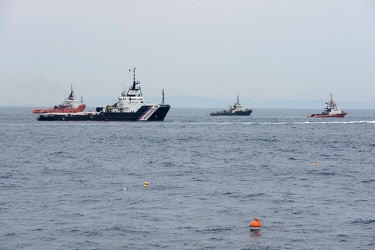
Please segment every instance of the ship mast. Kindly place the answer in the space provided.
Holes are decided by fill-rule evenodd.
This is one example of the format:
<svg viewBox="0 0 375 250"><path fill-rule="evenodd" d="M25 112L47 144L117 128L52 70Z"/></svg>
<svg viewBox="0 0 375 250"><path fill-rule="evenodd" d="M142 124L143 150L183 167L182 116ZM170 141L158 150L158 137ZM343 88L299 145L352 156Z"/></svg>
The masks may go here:
<svg viewBox="0 0 375 250"><path fill-rule="evenodd" d="M164 88L162 91L162 100L161 105L165 105L165 97Z"/></svg>
<svg viewBox="0 0 375 250"><path fill-rule="evenodd" d="M330 101L332 104L333 102L333 97L331 92L330 94L330 98L331 96Z"/></svg>
<svg viewBox="0 0 375 250"><path fill-rule="evenodd" d="M136 85L140 83L138 82L136 82L135 74L136 68L133 68L133 84L132 89L135 90L136 89Z"/></svg>
<svg viewBox="0 0 375 250"><path fill-rule="evenodd" d="M134 87L135 79L135 72L136 68L133 68L133 85Z"/></svg>
<svg viewBox="0 0 375 250"><path fill-rule="evenodd" d="M138 91L141 91L141 88L136 86L141 83L138 81L136 81L135 74L136 68L133 68L133 82L131 86L130 86L128 91L127 92L126 96L137 96L137 92L138 94L138 96L142 96L142 92L138 93ZM125 90L122 95L125 96ZM132 71L130 68L129 71Z"/></svg>
<svg viewBox="0 0 375 250"><path fill-rule="evenodd" d="M71 85L71 92L68 99L70 100L75 98L74 97L73 85Z"/></svg>

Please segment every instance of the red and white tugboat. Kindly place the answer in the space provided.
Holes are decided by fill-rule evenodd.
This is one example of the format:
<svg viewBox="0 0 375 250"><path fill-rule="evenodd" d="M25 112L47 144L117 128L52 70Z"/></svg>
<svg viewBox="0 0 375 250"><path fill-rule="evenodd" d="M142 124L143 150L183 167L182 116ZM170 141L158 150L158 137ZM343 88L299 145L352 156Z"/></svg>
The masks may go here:
<svg viewBox="0 0 375 250"><path fill-rule="evenodd" d="M322 113L318 114L312 114L306 117L311 118L340 118L344 117L347 113L347 112L340 110L337 106L335 101L333 100L331 92L330 94L331 98L329 102L326 102L327 106L323 111Z"/></svg>
<svg viewBox="0 0 375 250"><path fill-rule="evenodd" d="M81 112L85 109L86 105L81 102L78 102L75 98L73 88L71 85L71 92L69 96L63 100L62 104L56 105L52 108L38 109L34 109L33 108L32 113L74 113Z"/></svg>

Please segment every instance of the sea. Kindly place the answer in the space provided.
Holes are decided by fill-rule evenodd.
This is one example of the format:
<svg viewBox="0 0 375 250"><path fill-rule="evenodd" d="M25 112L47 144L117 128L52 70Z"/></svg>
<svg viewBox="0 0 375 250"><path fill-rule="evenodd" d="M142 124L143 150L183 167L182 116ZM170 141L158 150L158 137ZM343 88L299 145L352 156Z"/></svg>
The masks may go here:
<svg viewBox="0 0 375 250"><path fill-rule="evenodd" d="M349 113L345 118L323 119L309 119L305 116L321 110L293 109L254 109L252 115L245 117L221 117L208 115L216 109L186 109L172 108L163 122L36 121L37 115L31 113L31 107L0 107L0 249L221 249L375 249L375 110L345 110ZM255 215L263 225L259 231L249 231L249 225Z"/></svg>

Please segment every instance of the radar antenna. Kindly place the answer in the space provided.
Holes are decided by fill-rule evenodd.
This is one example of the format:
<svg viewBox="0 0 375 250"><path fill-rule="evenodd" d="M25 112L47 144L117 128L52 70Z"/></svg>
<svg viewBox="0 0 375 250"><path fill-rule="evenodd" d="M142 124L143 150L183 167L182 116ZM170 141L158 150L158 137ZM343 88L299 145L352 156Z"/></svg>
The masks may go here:
<svg viewBox="0 0 375 250"><path fill-rule="evenodd" d="M136 85L139 84L140 84L140 82L135 80L135 74L136 68L133 68L133 84L131 88L129 89L134 90L136 90ZM131 71L131 69L128 70Z"/></svg>

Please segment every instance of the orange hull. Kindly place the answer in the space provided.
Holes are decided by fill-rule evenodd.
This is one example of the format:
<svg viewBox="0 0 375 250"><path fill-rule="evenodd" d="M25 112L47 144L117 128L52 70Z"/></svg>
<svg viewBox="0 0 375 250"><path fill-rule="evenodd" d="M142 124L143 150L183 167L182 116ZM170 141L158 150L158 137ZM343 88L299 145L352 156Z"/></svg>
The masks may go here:
<svg viewBox="0 0 375 250"><path fill-rule="evenodd" d="M86 105L85 104L81 104L76 108L62 108L64 107L58 108L54 108L40 109L36 109L32 110L32 113L74 113L81 112L85 109Z"/></svg>

